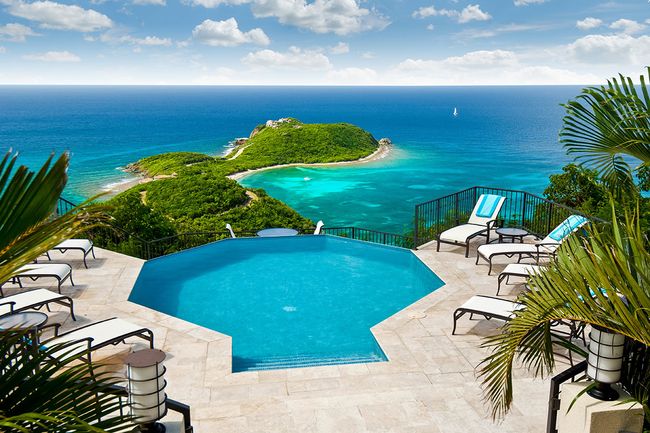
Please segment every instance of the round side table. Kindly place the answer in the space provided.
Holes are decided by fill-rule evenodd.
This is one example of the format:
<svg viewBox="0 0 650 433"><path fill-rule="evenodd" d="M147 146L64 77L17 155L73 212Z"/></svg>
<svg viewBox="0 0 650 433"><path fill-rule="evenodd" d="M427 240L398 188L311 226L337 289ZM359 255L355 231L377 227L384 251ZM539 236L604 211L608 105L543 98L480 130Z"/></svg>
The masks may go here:
<svg viewBox="0 0 650 433"><path fill-rule="evenodd" d="M518 240L522 244L524 237L530 234L527 230L519 228L499 228L494 231L499 237L499 243L506 242L504 241L508 240L513 243Z"/></svg>

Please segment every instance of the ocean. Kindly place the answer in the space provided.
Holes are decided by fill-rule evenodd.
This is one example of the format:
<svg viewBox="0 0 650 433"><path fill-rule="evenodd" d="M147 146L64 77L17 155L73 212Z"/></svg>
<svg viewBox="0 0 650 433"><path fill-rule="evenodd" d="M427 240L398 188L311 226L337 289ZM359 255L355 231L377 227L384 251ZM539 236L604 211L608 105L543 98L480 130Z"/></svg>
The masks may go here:
<svg viewBox="0 0 650 433"><path fill-rule="evenodd" d="M387 158L363 165L313 168L289 168L264 172L242 179L242 185L263 189L313 220L321 219L329 226L357 226L398 233L411 228L414 204L474 185L513 188L541 194L548 182L548 176L570 161L558 141L564 109L559 105L580 94L581 88L576 86L510 87L174 87L0 86L0 144L5 151L10 148L20 152L20 162L36 168L53 152L69 151L72 156L66 197L76 201L99 192L108 185L130 179L120 168L145 156L174 151L194 151L217 155L223 153L234 138L248 135L255 126L268 120L291 116L306 122L349 122L368 130L377 138L389 137L395 146Z"/></svg>

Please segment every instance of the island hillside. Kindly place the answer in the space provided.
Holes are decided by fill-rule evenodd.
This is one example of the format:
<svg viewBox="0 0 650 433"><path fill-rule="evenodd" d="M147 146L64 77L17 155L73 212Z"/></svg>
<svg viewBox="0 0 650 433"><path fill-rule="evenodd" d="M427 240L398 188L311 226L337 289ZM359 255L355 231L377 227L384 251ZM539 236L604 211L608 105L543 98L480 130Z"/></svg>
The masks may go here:
<svg viewBox="0 0 650 433"><path fill-rule="evenodd" d="M244 171L279 165L301 163L307 164L352 161L367 157L378 150L379 144L371 134L353 125L343 123L335 124L305 124L295 119L288 118L268 122L255 128L248 138L237 140L235 146L226 157L217 157L191 152L175 152L148 157L126 167L142 177L141 183L117 195L108 201L116 225L148 241L187 232L224 231L226 223L230 223L236 231L250 231L273 226L291 227L304 230L312 227L314 223L260 189L247 189L227 176Z"/></svg>

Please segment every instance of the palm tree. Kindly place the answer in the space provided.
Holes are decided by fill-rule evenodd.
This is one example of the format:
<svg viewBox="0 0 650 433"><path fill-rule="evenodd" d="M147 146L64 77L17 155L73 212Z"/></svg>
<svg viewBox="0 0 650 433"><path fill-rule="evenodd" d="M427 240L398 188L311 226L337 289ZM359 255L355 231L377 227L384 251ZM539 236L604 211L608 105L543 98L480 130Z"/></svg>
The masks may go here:
<svg viewBox="0 0 650 433"><path fill-rule="evenodd" d="M631 78L620 75L618 79L613 77L606 86L585 88L577 98L564 105L567 111L564 120L564 127L560 133L560 141L565 147L568 153L575 155L577 160L591 166L599 171L601 177L618 193L635 190L630 162L634 159L643 165L650 164L650 96L644 75L640 75L640 85L636 86ZM650 66L647 71L650 80Z"/></svg>
<svg viewBox="0 0 650 433"><path fill-rule="evenodd" d="M72 365L77 361L76 356L64 356L54 361L49 356L66 347L53 347L33 352L26 336L5 331L0 339L0 430L16 432L79 432L124 431L132 426L128 417L116 412L121 403L118 397L106 392L114 380L100 374L94 377L98 380L88 381L90 365ZM57 202L67 181L68 154L62 154L54 163L52 155L37 173L24 166L16 167L17 156L8 152L0 163L0 282L6 281L17 273L18 268L33 261L60 242L106 220L103 208L87 202L62 215L56 215Z"/></svg>
<svg viewBox="0 0 650 433"><path fill-rule="evenodd" d="M502 333L487 339L483 345L492 351L483 362L479 373L494 417L503 416L510 408L513 397L512 371L514 363L519 360L537 376L549 375L555 367L553 343L562 337L554 334L551 324L559 320L571 320L599 326L621 334L645 346L650 346L650 255L647 237L641 227L641 213L637 206L622 217L617 216L612 198L612 224L602 227L590 226L585 237L575 236L567 241L547 268L530 279L531 290L522 294L518 300L527 306L505 325ZM613 197L626 199L638 195L630 162L635 160L645 167L650 166L650 96L643 75L638 90L631 79L621 75L619 79L613 78L606 86L586 88L576 99L565 105L567 112L560 138L568 153L576 155L576 159L594 167L608 184ZM650 420L648 403L650 372L646 372L646 384L633 391L646 410L646 419ZM569 349L578 349L567 342Z"/></svg>
<svg viewBox="0 0 650 433"><path fill-rule="evenodd" d="M550 266L530 279L530 289L517 299L527 306L516 314L515 318L504 326L500 334L487 338L484 345L493 351L483 362L479 374L483 381L486 397L492 405L493 417L503 416L512 404L512 374L514 361L520 361L538 376L550 374L555 367L553 342L562 337L555 335L551 325L558 320L571 320L599 326L621 334L646 346L650 346L650 253L647 249L647 240L640 226L637 215L633 215L621 223L613 211L613 224L602 227L588 227L586 237L574 236L567 240ZM643 403L647 410L647 390L640 390L636 397Z"/></svg>

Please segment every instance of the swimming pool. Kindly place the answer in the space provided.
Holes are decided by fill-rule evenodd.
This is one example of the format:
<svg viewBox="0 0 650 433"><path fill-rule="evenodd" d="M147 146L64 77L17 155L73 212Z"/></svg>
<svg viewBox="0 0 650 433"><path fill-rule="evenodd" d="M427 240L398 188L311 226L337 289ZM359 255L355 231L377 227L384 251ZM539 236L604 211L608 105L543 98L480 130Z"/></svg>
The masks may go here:
<svg viewBox="0 0 650 433"><path fill-rule="evenodd" d="M443 285L442 281L409 250L324 235L271 238L228 239L146 262L131 293L129 300L232 337L233 371L238 371L347 363L382 361L387 359L370 331L371 327Z"/></svg>

